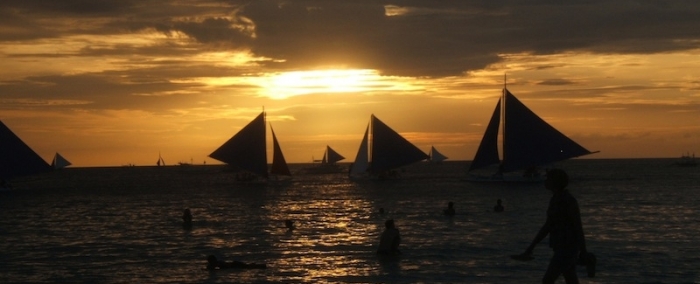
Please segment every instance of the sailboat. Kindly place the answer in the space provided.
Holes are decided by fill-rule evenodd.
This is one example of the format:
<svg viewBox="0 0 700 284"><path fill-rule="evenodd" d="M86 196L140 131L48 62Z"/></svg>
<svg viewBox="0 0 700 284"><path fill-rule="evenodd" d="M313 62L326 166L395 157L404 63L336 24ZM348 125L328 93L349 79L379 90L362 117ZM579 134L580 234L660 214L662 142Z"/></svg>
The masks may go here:
<svg viewBox="0 0 700 284"><path fill-rule="evenodd" d="M327 144L326 152L325 152L322 161L321 159L321 164L334 164L346 158L344 157L338 153L329 146Z"/></svg>
<svg viewBox="0 0 700 284"><path fill-rule="evenodd" d="M72 163L66 159L57 152L54 157L52 161L51 166L54 169L62 169L68 166L72 165Z"/></svg>
<svg viewBox="0 0 700 284"><path fill-rule="evenodd" d="M345 159L345 157L341 155L337 152L327 145L326 150L321 160L315 160L312 156L312 161L317 164L304 170L308 174L325 174L338 173L344 171L337 163L337 162Z"/></svg>
<svg viewBox="0 0 700 284"><path fill-rule="evenodd" d="M436 150L437 149L433 146L431 146L431 150L429 154L429 161L435 163L439 163L447 159L448 158Z"/></svg>
<svg viewBox="0 0 700 284"><path fill-rule="evenodd" d="M489 122L476 154L469 168L467 180L474 181L504 181L527 182L539 182L545 179L544 175L539 174L538 168L556 162L572 158L595 153L586 149L557 130L529 109L504 87L502 96L499 100ZM473 171L497 164L499 165L496 173L490 176L478 175ZM502 127L503 140L502 161L499 157L498 141L499 127ZM522 175L507 174L524 170Z"/></svg>
<svg viewBox="0 0 700 284"><path fill-rule="evenodd" d="M695 153L692 154L692 157L689 152L688 154L682 155L679 161L678 160L675 164L682 167L693 167L697 166L697 163L695 157Z"/></svg>
<svg viewBox="0 0 700 284"><path fill-rule="evenodd" d="M159 166L165 166L165 163L159 151L159 155L156 165Z"/></svg>
<svg viewBox="0 0 700 284"><path fill-rule="evenodd" d="M350 177L354 177L371 176L381 178L389 178L394 177L398 174L394 170L403 166L427 159L428 156L418 148L372 114L370 121L367 127L354 162L350 168Z"/></svg>
<svg viewBox="0 0 700 284"><path fill-rule="evenodd" d="M269 174L287 176L291 176L288 166L284 157L273 129L270 125L273 139L273 162L269 172L268 171L266 147L266 132L265 113L264 111L226 142L208 156L225 163L239 170L237 179L241 181L248 181L255 180L257 176L268 180Z"/></svg>
<svg viewBox="0 0 700 284"><path fill-rule="evenodd" d="M0 120L0 190L10 188L7 180L17 177L37 174L51 171L51 166L45 161L16 135Z"/></svg>

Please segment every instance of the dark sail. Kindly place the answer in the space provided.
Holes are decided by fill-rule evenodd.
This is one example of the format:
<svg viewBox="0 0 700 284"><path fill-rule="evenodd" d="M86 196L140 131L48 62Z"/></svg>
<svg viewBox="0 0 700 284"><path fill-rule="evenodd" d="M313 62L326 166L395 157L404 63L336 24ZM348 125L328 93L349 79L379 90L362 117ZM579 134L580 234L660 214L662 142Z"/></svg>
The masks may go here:
<svg viewBox="0 0 700 284"><path fill-rule="evenodd" d="M210 157L233 166L246 170L264 177L268 177L267 170L266 141L266 127L265 123L264 112L263 112L216 150L209 155Z"/></svg>
<svg viewBox="0 0 700 284"><path fill-rule="evenodd" d="M505 120L504 154L502 168L504 172L526 169L530 167L544 165L555 162L592 153L557 130L539 117L522 103L506 89L505 94Z"/></svg>
<svg viewBox="0 0 700 284"><path fill-rule="evenodd" d="M369 171L376 174L416 162L427 159L428 155L423 152L418 148L388 126L372 115L372 134L371 161Z"/></svg>
<svg viewBox="0 0 700 284"><path fill-rule="evenodd" d="M284 157L273 129L270 126L271 130L273 139L273 160L270 172L270 174L291 176L288 166Z"/></svg>
<svg viewBox="0 0 700 284"><path fill-rule="evenodd" d="M501 108L501 100L499 99L498 103L489 122L476 154L470 166L469 171L485 167L491 165L500 163L498 149L498 132L500 124Z"/></svg>
<svg viewBox="0 0 700 284"><path fill-rule="evenodd" d="M9 129L5 124L0 121L0 178L4 179L47 172L51 170L51 166Z"/></svg>
<svg viewBox="0 0 700 284"><path fill-rule="evenodd" d="M447 159L448 157L444 155L437 151L437 149L433 146L431 146L431 150L428 156L429 156L429 161L436 163L439 163Z"/></svg>
<svg viewBox="0 0 700 284"><path fill-rule="evenodd" d="M66 159L61 155L58 153L56 153L53 159L51 164L51 168L56 169L61 169L66 167L72 165L72 163Z"/></svg>
<svg viewBox="0 0 700 284"><path fill-rule="evenodd" d="M331 148L328 145L327 148L326 153L324 153L324 157L323 161L326 163L330 164L334 164L339 161L340 161L346 158L336 152Z"/></svg>
<svg viewBox="0 0 700 284"><path fill-rule="evenodd" d="M350 170L350 176L356 176L361 175L367 172L369 167L368 152L368 135L370 127L371 121L366 128L364 135L354 161L351 165Z"/></svg>

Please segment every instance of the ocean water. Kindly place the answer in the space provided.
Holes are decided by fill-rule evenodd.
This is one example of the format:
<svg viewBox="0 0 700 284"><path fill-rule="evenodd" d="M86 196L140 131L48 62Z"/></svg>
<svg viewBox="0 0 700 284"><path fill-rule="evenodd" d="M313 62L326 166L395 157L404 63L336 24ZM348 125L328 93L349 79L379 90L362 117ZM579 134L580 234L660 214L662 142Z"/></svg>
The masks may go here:
<svg viewBox="0 0 700 284"><path fill-rule="evenodd" d="M303 169L312 165L292 165L293 179L289 182L241 185L233 182L233 174L224 171L222 166L75 168L14 180L15 191L0 193L0 283L332 283L539 283L551 255L546 239L535 249L534 260L525 263L512 260L508 256L524 251L544 221L550 193L541 184L529 185L484 184L461 181L468 162L447 162L440 164L420 163L407 167L399 180L352 182L344 173L324 175L303 175ZM700 283L700 201L700 168L674 167L672 159L625 159L621 160L572 160L558 165L568 171L571 178L569 189L579 201L589 251L596 254L598 261L596 278L587 278L584 266L578 268L581 283ZM374 253L385 219L393 218L402 235L402 256L396 259L381 259ZM268 264L267 270L237 270L205 271L206 256L212 254L222 259ZM184 208L190 208L193 215L193 230L183 230L181 217ZM454 201L457 215L450 218L441 214L448 201ZM492 210L497 198L504 200L505 212L495 214ZM284 219L296 220L297 229L290 232L284 226Z"/></svg>

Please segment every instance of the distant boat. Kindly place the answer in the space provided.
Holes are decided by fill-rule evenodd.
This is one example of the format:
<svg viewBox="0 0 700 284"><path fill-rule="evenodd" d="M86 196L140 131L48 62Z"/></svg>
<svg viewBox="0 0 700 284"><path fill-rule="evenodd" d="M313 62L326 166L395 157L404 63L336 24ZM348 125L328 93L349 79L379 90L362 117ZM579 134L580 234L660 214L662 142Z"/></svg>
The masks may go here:
<svg viewBox="0 0 700 284"><path fill-rule="evenodd" d="M327 174L338 173L346 171L338 165L337 162L345 159L345 157L341 155L327 145L326 150L321 160L316 160L312 158L313 163L318 163L311 167L304 169L304 172L308 174Z"/></svg>
<svg viewBox="0 0 700 284"><path fill-rule="evenodd" d="M72 163L70 162L62 156L57 152L54 157L52 161L51 166L54 169L62 169L68 166L72 165Z"/></svg>
<svg viewBox="0 0 700 284"><path fill-rule="evenodd" d="M493 113L476 154L470 166L467 180L474 181L500 181L533 182L543 181L546 177L538 172L538 168L559 161L594 153L581 146L557 130L539 117L522 103L504 87L502 96L499 100ZM473 174L473 171L497 164L500 164L495 174L486 176ZM503 160L499 158L498 142L499 128L503 123ZM524 171L523 175L506 175L516 171Z"/></svg>
<svg viewBox="0 0 700 284"><path fill-rule="evenodd" d="M0 187L9 188L9 186L6 182L10 179L17 177L37 174L51 171L51 166L45 161L16 135L0 120L0 178L2 183Z"/></svg>
<svg viewBox="0 0 700 284"><path fill-rule="evenodd" d="M162 157L160 152L159 151L159 156L156 164L158 165L156 166L165 166L165 163Z"/></svg>
<svg viewBox="0 0 700 284"><path fill-rule="evenodd" d="M321 161L322 164L333 164L337 163L337 162L345 159L345 157L344 157L338 153L329 146L327 144L326 152L325 152L322 160Z"/></svg>
<svg viewBox="0 0 700 284"><path fill-rule="evenodd" d="M395 170L400 167L427 159L429 157L418 148L373 115L371 115L370 121L367 127L354 162L350 168L350 177L359 177L367 175L382 178L393 177L397 174Z"/></svg>
<svg viewBox="0 0 700 284"><path fill-rule="evenodd" d="M242 181L255 179L255 175L266 179L269 177L268 172L266 145L266 133L265 112L263 112L217 149L208 156L243 171L236 177ZM270 125L273 139L273 162L269 174L276 175L291 176L289 169L278 142L273 129Z"/></svg>
<svg viewBox="0 0 700 284"><path fill-rule="evenodd" d="M680 160L676 162L676 165L684 167L693 167L697 166L697 162L695 158L695 154L693 152L692 157L689 152L688 154L684 155L681 156Z"/></svg>
<svg viewBox="0 0 700 284"><path fill-rule="evenodd" d="M429 161L435 163L439 163L447 159L449 157L447 157L442 154L438 152L434 146L431 146L431 150L429 154Z"/></svg>

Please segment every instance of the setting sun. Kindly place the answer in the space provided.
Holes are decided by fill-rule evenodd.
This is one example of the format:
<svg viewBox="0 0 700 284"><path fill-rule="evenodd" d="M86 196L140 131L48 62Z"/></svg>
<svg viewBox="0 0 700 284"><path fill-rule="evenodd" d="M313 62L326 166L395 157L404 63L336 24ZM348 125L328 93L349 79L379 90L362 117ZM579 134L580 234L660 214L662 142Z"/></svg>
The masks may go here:
<svg viewBox="0 0 700 284"><path fill-rule="evenodd" d="M263 95L273 99L283 99L300 95L319 93L342 93L363 92L380 89L394 89L409 90L417 88L408 83L382 76L375 70L359 69L350 69L346 70L338 69L332 69L330 70L319 70L297 71L286 72L262 77L258 83L262 89Z"/></svg>

